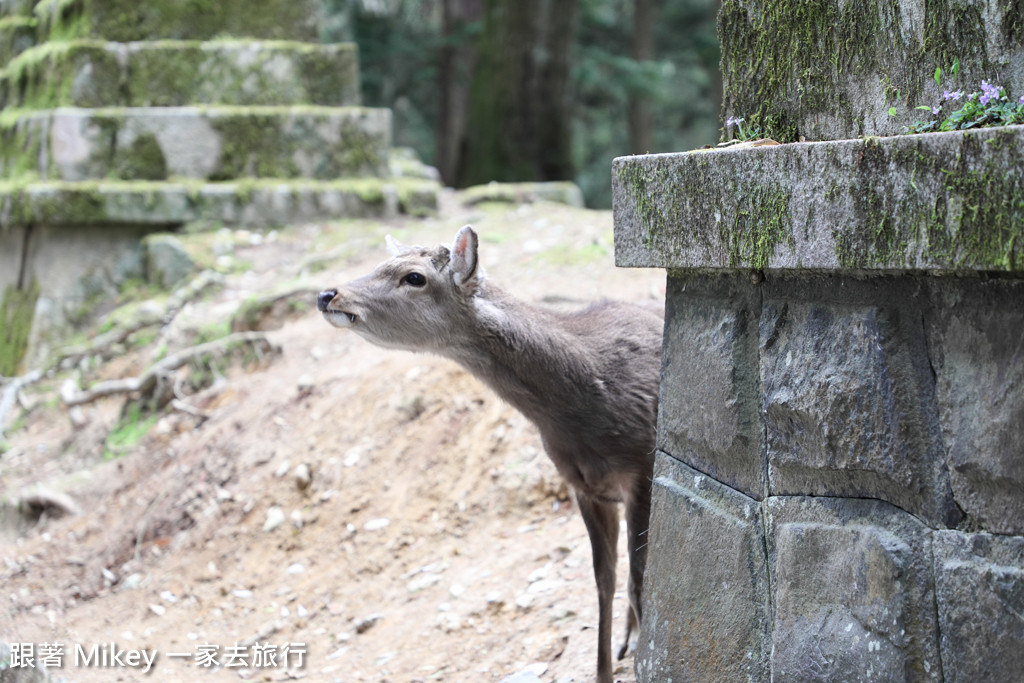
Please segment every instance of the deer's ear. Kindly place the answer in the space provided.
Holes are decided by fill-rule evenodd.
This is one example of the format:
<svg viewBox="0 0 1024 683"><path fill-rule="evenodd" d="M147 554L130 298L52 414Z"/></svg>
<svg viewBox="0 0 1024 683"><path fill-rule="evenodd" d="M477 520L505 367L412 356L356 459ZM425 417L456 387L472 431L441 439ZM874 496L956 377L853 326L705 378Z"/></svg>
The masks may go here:
<svg viewBox="0 0 1024 683"><path fill-rule="evenodd" d="M385 242L387 251L393 258L401 255L406 251L406 247L401 244L391 235L387 234L385 237Z"/></svg>
<svg viewBox="0 0 1024 683"><path fill-rule="evenodd" d="M482 274L478 265L478 239L477 235L470 226L466 224L456 235L451 250L451 266L454 283L464 294L474 294L482 278Z"/></svg>

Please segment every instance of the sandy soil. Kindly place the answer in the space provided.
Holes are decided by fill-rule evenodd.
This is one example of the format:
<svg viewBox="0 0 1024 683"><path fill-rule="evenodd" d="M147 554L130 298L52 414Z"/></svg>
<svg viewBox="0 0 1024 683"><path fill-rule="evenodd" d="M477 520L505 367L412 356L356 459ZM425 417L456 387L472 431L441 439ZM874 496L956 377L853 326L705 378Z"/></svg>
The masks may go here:
<svg viewBox="0 0 1024 683"><path fill-rule="evenodd" d="M116 458L102 456L125 397L112 397L84 406L79 427L55 397L67 372L34 385L23 394L31 406L8 425L9 450L0 457L0 488L8 502L36 486L71 494L82 513L26 526L7 516L2 532L0 640L33 644L37 661L54 642L63 646L62 667L49 670L54 681L271 681L304 678L315 681L502 681L592 681L596 650L596 599L586 532L567 491L545 456L533 426L456 365L437 358L378 349L323 322L311 302L267 334L282 352L251 367L232 366L211 386L185 398L185 410L166 408L141 439ZM191 248L209 249L230 272L217 292L184 308L171 324L103 364L81 373L81 383L141 373L159 351L193 344L197 331L221 323L249 296L298 282L324 288L365 272L384 257L383 235L389 231L408 244L449 241L461 224L472 222L482 237L481 257L491 279L527 300L573 305L604 296L635 301L663 298L663 272L618 270L612 266L612 215L549 204L467 208L448 194L439 217L299 226L261 235L237 232L195 237ZM150 674L137 667L85 665L80 656L112 644L118 649L158 651ZM616 631L625 627L625 554L620 541L620 586L616 598ZM214 647L221 667L198 665L206 646ZM616 680L634 682L631 656L617 669ZM278 666L255 666L255 657L277 652ZM315 273L317 258L327 255L328 269Z"/></svg>

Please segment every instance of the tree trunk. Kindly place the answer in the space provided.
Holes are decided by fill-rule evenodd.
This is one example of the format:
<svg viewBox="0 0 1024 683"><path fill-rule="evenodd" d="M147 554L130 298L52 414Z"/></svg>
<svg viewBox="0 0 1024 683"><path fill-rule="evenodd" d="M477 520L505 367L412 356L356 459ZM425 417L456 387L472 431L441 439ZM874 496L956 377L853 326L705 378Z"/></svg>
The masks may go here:
<svg viewBox="0 0 1024 683"><path fill-rule="evenodd" d="M470 76L473 71L477 53L475 41L470 40L473 24L480 21L482 14L482 0L442 0L442 44L439 51L438 68L438 119L435 134L435 155L434 164L438 169L444 182L450 185L455 183L459 150L465 138Z"/></svg>
<svg viewBox="0 0 1024 683"><path fill-rule="evenodd" d="M634 154L645 154L652 150L653 115L650 99L643 91L633 93L628 106L628 118L630 151ZM654 54L655 0L635 0L633 29L631 39L631 57L638 62L653 60Z"/></svg>
<svg viewBox="0 0 1024 683"><path fill-rule="evenodd" d="M493 180L506 182L571 178L572 172L569 142L567 90L572 25L578 0L487 0L474 75L470 85L466 140L461 153L457 185L464 186L485 183Z"/></svg>
<svg viewBox="0 0 1024 683"><path fill-rule="evenodd" d="M536 99L538 106L537 117L537 156L540 178L544 180L561 180L572 179L574 174L572 161L570 93L569 89L570 57L577 6L577 0L544 0L547 21L541 26L544 59L539 63Z"/></svg>

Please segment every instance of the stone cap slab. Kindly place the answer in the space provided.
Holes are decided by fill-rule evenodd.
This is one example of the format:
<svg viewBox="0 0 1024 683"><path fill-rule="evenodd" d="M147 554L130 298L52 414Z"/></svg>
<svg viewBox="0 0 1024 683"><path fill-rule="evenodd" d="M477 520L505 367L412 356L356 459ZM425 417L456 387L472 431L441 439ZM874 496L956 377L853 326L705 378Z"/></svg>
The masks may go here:
<svg viewBox="0 0 1024 683"><path fill-rule="evenodd" d="M1024 271L1024 125L971 131L705 151L617 158L613 163L612 176L617 266L679 269L807 269L865 271Z"/></svg>

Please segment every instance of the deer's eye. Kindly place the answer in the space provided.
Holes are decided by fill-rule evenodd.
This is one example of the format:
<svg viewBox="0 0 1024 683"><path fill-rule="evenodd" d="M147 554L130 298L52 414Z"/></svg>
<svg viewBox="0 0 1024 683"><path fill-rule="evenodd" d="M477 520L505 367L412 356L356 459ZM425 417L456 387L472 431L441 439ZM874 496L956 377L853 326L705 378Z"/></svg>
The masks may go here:
<svg viewBox="0 0 1024 683"><path fill-rule="evenodd" d="M402 278L402 282L414 287L421 287L426 284L426 280L425 276L417 272L410 272Z"/></svg>

